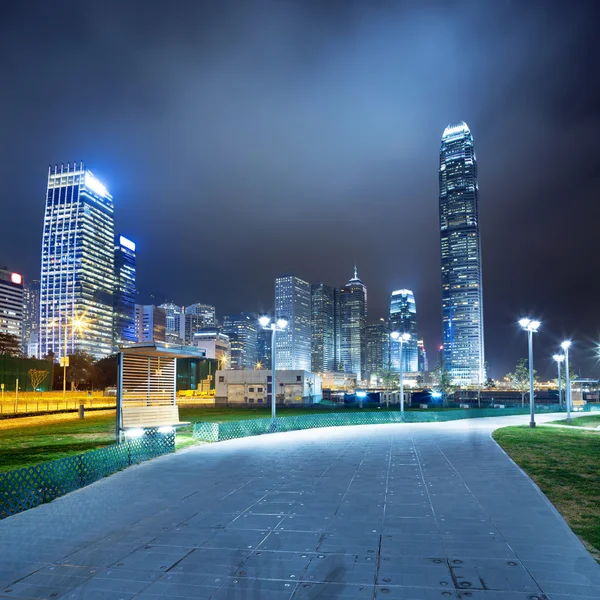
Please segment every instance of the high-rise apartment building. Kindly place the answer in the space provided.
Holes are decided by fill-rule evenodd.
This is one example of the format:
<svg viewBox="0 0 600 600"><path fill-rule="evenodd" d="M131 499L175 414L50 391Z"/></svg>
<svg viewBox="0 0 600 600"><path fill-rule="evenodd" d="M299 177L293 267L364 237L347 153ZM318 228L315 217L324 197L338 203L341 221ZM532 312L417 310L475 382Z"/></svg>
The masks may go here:
<svg viewBox="0 0 600 600"><path fill-rule="evenodd" d="M114 315L113 345L116 351L122 345L135 343L137 341L136 324L136 249L135 243L122 235L116 237L114 249L115 268Z"/></svg>
<svg viewBox="0 0 600 600"><path fill-rule="evenodd" d="M312 305L312 350L311 354L312 370L319 373L335 371L336 349L335 328L336 320L335 307L336 293L335 289L322 283L315 283L311 285Z"/></svg>
<svg viewBox="0 0 600 600"><path fill-rule="evenodd" d="M136 337L139 343L148 342L166 342L166 313L164 309L154 305L145 305L135 304Z"/></svg>
<svg viewBox="0 0 600 600"><path fill-rule="evenodd" d="M242 313L223 317L222 333L226 335L229 339L230 349L230 368L235 369L254 369L257 362L257 347L258 315L254 313Z"/></svg>
<svg viewBox="0 0 600 600"><path fill-rule="evenodd" d="M366 373L365 380L377 382L377 380L382 379L384 374L389 370L389 351L391 343L388 324L383 318L379 321L375 323L367 324L366 329Z"/></svg>
<svg viewBox="0 0 600 600"><path fill-rule="evenodd" d="M400 341L391 341L391 346L392 370L399 372L401 368L403 372L418 372L417 325L417 316L415 299L412 291L407 289L402 289L392 292L390 304L390 332L406 333L410 335L410 339L403 343L402 356L402 366L400 363Z"/></svg>
<svg viewBox="0 0 600 600"><path fill-rule="evenodd" d="M285 318L289 322L284 331L276 333L276 370L300 370L311 371L312 332L311 319L311 309L312 305L311 292L311 287L309 283L295 276L286 276L275 279L275 319Z"/></svg>
<svg viewBox="0 0 600 600"><path fill-rule="evenodd" d="M478 192L477 165L472 134L466 124L462 122L457 125L447 127L443 133L440 152L440 168L439 173L440 195L441 268L442 292L443 359L453 384L460 385L477 384L484 381L484 338L482 292L482 272L478 209Z"/></svg>
<svg viewBox="0 0 600 600"><path fill-rule="evenodd" d="M216 311L214 306L201 303L196 303L185 307L181 322L180 336L184 341L185 344L192 344L194 334L208 328L214 328L216 325Z"/></svg>
<svg viewBox="0 0 600 600"><path fill-rule="evenodd" d="M17 339L17 344L21 344L22 336L23 314L23 301L24 293L22 276L19 274L0 267L0 333L14 335Z"/></svg>
<svg viewBox="0 0 600 600"><path fill-rule="evenodd" d="M165 310L166 316L166 343L181 344L183 343L181 332L183 319L184 309L183 307L172 302L168 302L160 305L159 307Z"/></svg>
<svg viewBox="0 0 600 600"><path fill-rule="evenodd" d="M77 350L86 352L98 359L111 354L113 349L114 236L113 198L106 188L83 164L79 163L50 167L48 177L42 243L40 305L40 353L43 357L52 351L56 357L62 357L64 350L65 327L67 335L67 354Z"/></svg>
<svg viewBox="0 0 600 600"><path fill-rule="evenodd" d="M24 355L30 357L39 357L39 331L40 309L40 280L33 280L24 284L23 293L23 314L22 337L22 346Z"/></svg>
<svg viewBox="0 0 600 600"><path fill-rule="evenodd" d="M339 305L340 309L340 361L346 373L356 373L358 382L363 380L366 374L366 329L367 307L367 289L363 282L358 278L356 266L354 276L340 291Z"/></svg>

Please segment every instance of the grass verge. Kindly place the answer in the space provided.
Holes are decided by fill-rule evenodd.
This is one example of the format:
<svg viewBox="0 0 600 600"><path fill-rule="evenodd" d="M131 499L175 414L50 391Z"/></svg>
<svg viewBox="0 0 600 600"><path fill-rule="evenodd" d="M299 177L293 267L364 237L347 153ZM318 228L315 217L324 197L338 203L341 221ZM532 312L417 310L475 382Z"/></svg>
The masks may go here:
<svg viewBox="0 0 600 600"><path fill-rule="evenodd" d="M573 530L582 540L596 559L600 561L600 471L598 467L600 460L600 435L593 432L579 429L553 428L540 426L534 429L525 426L501 428L495 431L492 436L511 457L533 480L559 511ZM593 417L582 417L575 419L578 423Z"/></svg>
<svg viewBox="0 0 600 600"><path fill-rule="evenodd" d="M596 427L600 426L600 415L591 415L589 416L578 416L572 419L571 423L567 423L566 419L554 421L550 422L553 424L557 424L570 426L575 427Z"/></svg>

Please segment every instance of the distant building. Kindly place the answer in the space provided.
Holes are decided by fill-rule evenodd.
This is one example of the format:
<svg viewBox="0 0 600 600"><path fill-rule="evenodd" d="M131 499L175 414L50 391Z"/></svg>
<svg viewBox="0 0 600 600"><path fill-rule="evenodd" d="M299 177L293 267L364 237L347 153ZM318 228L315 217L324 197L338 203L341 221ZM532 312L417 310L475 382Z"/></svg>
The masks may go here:
<svg viewBox="0 0 600 600"><path fill-rule="evenodd" d="M113 350L114 238L113 198L106 188L83 164L57 166L49 168L42 242L40 293L40 355L45 356L52 351L57 358L64 355L65 326L67 329L67 353L72 354L75 350L87 352L97 359L110 355ZM85 320L84 328L73 327L74 320Z"/></svg>
<svg viewBox="0 0 600 600"><path fill-rule="evenodd" d="M198 332L204 329L216 327L216 312L214 306L200 303L196 303L185 307L184 314L180 326L180 336L183 340L185 344L191 344L193 340L193 335Z"/></svg>
<svg viewBox="0 0 600 600"><path fill-rule="evenodd" d="M449 371L451 382L456 385L478 384L485 381L484 332L482 292L482 268L478 208L478 187L477 164L472 133L463 121L456 125L447 127L443 134L440 151L439 184L440 188L439 205L441 245L442 310L444 367Z"/></svg>
<svg viewBox="0 0 600 600"><path fill-rule="evenodd" d="M272 382L272 370L221 370L216 372L216 404L225 404L255 406L266 405L271 406ZM276 384L276 403L282 405L310 405L322 400L322 382L319 376L303 370L278 370Z"/></svg>
<svg viewBox="0 0 600 600"><path fill-rule="evenodd" d="M313 371L321 373L336 370L336 341L335 337L336 329L336 315L335 311L336 297L336 289L321 283L315 283L311 285L312 307L312 343L311 362Z"/></svg>
<svg viewBox="0 0 600 600"><path fill-rule="evenodd" d="M271 368L272 355L271 350L272 334L271 330L258 326L257 335L257 363L260 363L263 368Z"/></svg>
<svg viewBox="0 0 600 600"><path fill-rule="evenodd" d="M22 275L10 271L4 268L0 268L0 333L9 334L16 337L19 344L21 344L22 336L24 291Z"/></svg>
<svg viewBox="0 0 600 600"><path fill-rule="evenodd" d="M166 314L164 309L154 305L143 305L135 304L136 335L138 342L165 342L166 330Z"/></svg>
<svg viewBox="0 0 600 600"><path fill-rule="evenodd" d="M259 326L257 314L243 312L238 314L223 317L222 333L226 335L229 339L230 345L230 369L252 369L256 366L257 360L257 331Z"/></svg>
<svg viewBox="0 0 600 600"><path fill-rule="evenodd" d="M275 319L283 318L287 319L288 324L285 330L276 334L276 370L300 370L311 371L312 332L311 319L311 310L312 304L310 284L296 276L286 276L275 279Z"/></svg>
<svg viewBox="0 0 600 600"><path fill-rule="evenodd" d="M320 374L322 381L322 385L323 389L338 390L354 390L357 385L357 381L356 374L334 371L336 372L328 372Z"/></svg>
<svg viewBox="0 0 600 600"><path fill-rule="evenodd" d="M216 359L222 364L229 364L230 360L230 341L227 335L218 332L214 329L194 333L192 343L192 345L205 350L207 358Z"/></svg>
<svg viewBox="0 0 600 600"><path fill-rule="evenodd" d="M365 380L378 384L378 380L382 378L383 374L389 370L389 356L390 340L388 324L384 319L379 319L381 321L366 325L366 373Z"/></svg>
<svg viewBox="0 0 600 600"><path fill-rule="evenodd" d="M136 294L136 248L135 243L120 234L116 239L114 250L115 262L114 318L113 344L116 351L120 345L137 343L137 337L135 316Z"/></svg>
<svg viewBox="0 0 600 600"><path fill-rule="evenodd" d="M159 308L165 309L166 319L166 342L174 344L183 344L183 337L181 332L183 319L182 316L184 312L184 308L181 306L170 302L160 304Z"/></svg>
<svg viewBox="0 0 600 600"><path fill-rule="evenodd" d="M39 358L39 330L40 308L40 280L32 280L24 285L23 292L23 313L22 342L23 352L25 356Z"/></svg>
<svg viewBox="0 0 600 600"><path fill-rule="evenodd" d="M390 304L390 315L389 324L390 332L406 333L410 335L410 339L403 343L402 356L402 365L400 365L400 342L396 341L392 341L391 346L391 354L392 370L399 372L401 368L405 373L418 371L417 326L417 316L415 299L412 291L407 289L402 289L392 292Z"/></svg>
<svg viewBox="0 0 600 600"><path fill-rule="evenodd" d="M423 340L417 340L418 356L418 370L421 374L429 371L429 368L427 354L425 349Z"/></svg>
<svg viewBox="0 0 600 600"><path fill-rule="evenodd" d="M355 266L354 276L340 291L339 303L340 307L340 361L344 371L350 373L356 373L358 381L363 380L366 374L366 329L367 307L367 288L357 275L357 271Z"/></svg>

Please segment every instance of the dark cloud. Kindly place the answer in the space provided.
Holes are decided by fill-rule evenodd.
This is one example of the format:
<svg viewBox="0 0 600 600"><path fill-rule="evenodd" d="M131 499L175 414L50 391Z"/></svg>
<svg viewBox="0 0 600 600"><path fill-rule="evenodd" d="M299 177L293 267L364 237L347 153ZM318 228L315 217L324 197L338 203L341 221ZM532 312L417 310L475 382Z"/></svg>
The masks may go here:
<svg viewBox="0 0 600 600"><path fill-rule="evenodd" d="M37 273L47 164L83 159L109 187L115 198L118 229L138 241L141 299L214 302L220 313L271 307L274 276L287 271L340 286L349 278L355 259L369 291L369 313L374 318L385 315L390 291L401 286L415 290L421 327L432 356L441 336L437 170L440 138L446 124L465 119L474 134L479 165L486 347L492 374L503 375L525 351L525 337L512 324L525 311L542 316L545 325L536 345L540 374L551 376L553 345L567 334L582 340L574 359L591 375L598 375L591 346L600 336L596 276L600 262L596 248L600 170L596 147L600 132L596 3L589 2L509 1L368 2L358 1L147 2L28 2L0 8L0 68L4 80L0 97L0 199L4 223L0 260L34 278Z"/></svg>

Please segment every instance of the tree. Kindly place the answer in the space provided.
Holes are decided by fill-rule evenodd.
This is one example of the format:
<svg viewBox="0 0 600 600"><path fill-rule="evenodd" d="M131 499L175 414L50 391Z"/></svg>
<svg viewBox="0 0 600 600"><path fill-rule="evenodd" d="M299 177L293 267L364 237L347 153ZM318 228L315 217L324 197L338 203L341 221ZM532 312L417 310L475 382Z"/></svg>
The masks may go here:
<svg viewBox="0 0 600 600"><path fill-rule="evenodd" d="M0 332L0 355L10 356L14 357L18 357L22 356L20 341L16 335L4 332Z"/></svg>
<svg viewBox="0 0 600 600"><path fill-rule="evenodd" d="M29 369L28 374L34 393L37 389L46 378L48 374L48 370Z"/></svg>
<svg viewBox="0 0 600 600"><path fill-rule="evenodd" d="M117 386L118 372L118 359L116 354L100 359L94 363L96 379L95 383L98 388L115 387Z"/></svg>
<svg viewBox="0 0 600 600"><path fill-rule="evenodd" d="M528 360L525 358L520 358L517 363L514 372L507 374L507 377L513 388L521 393L522 405L523 407L525 403L525 395L529 389L529 369ZM533 373L535 383L537 376L536 369Z"/></svg>
<svg viewBox="0 0 600 600"><path fill-rule="evenodd" d="M77 390L80 384L88 388L92 387L98 378L96 369L93 363L93 357L86 352L77 351L69 357L69 365L67 368L67 381L71 383L72 389Z"/></svg>
<svg viewBox="0 0 600 600"><path fill-rule="evenodd" d="M444 367L439 363L433 373L433 376L438 388L442 394L442 401L445 406L447 399L447 397L449 394L453 393L456 388L452 383L450 377L449 371Z"/></svg>

